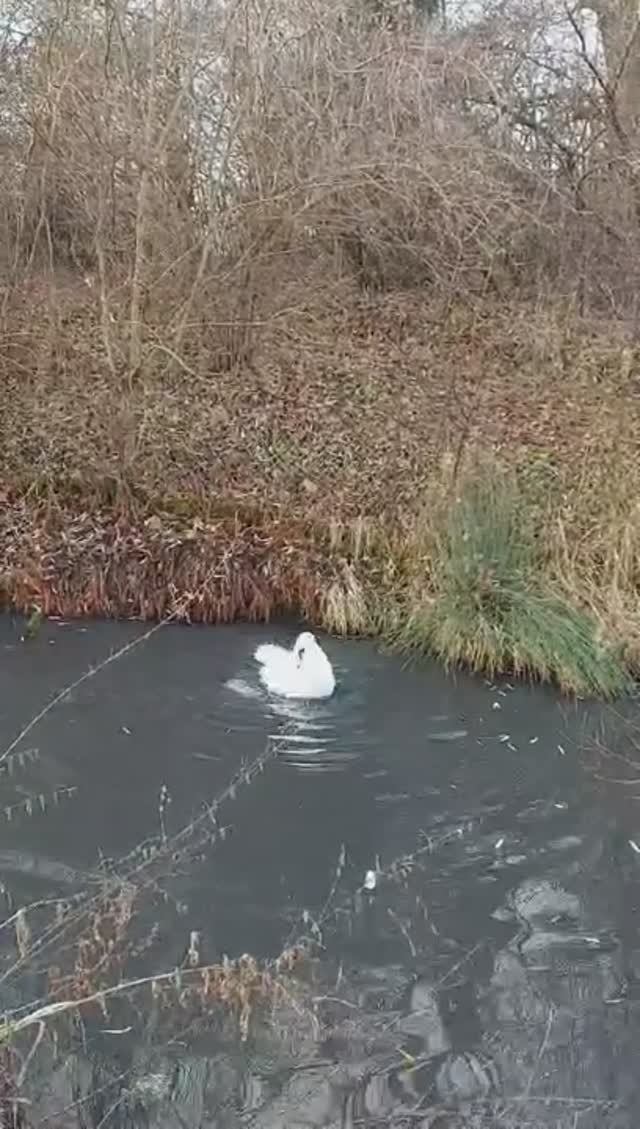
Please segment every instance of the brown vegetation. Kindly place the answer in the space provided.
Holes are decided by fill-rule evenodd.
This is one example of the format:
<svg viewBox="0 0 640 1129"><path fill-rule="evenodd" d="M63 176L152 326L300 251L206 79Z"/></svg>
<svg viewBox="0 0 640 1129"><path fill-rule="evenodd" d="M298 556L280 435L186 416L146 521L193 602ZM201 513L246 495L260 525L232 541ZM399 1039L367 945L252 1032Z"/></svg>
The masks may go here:
<svg viewBox="0 0 640 1129"><path fill-rule="evenodd" d="M291 608L338 630L373 630L400 615L407 591L431 592L436 525L463 472L488 453L515 468L538 520L545 575L638 659L637 568L640 410L638 394L637 302L640 238L637 123L631 95L638 51L636 24L606 32L601 60L575 14L564 15L563 59L541 34L558 17L554 10L483 17L461 32L427 31L410 19L370 20L368 11L329 0L288 0L287 5L142 6L136 16L116 0L98 14L55 0L21 16L22 36L5 31L0 50L0 96L7 109L0 127L0 369L2 400L1 590L19 607L41 606L47 614L185 615L193 619L263 618Z"/></svg>
<svg viewBox="0 0 640 1129"><path fill-rule="evenodd" d="M203 810L171 835L166 835L160 795L160 831L114 862L104 858L101 870L90 875L92 885L67 897L47 898L22 907L3 920L0 965L3 983L24 994L37 978L46 990L41 998L6 1009L0 1027L0 1124L14 1127L30 1121L31 1105L24 1096L27 1078L38 1086L38 1070L48 1066L52 1073L68 1057L72 1059L79 1029L84 1051L88 1035L108 1024L119 1036L135 1029L138 1044L152 1033L164 1049L167 1043L183 1047L188 1040L216 1033L236 1044L263 1030L276 1046L300 1036L313 1046L320 1028L313 1004L312 968L324 918L313 921L305 911L278 956L261 962L246 953L234 959L222 955L214 961L204 959L212 941L197 930L187 929L182 957L172 950L173 967L149 973L149 959L158 959L158 949L165 946L168 896L173 880L187 864L202 865L226 838L227 828L222 821L228 809L273 759L277 741L270 739L253 761L241 764L234 776L203 804ZM335 911L331 896L324 907L325 918ZM344 856L336 872L336 887L344 864Z"/></svg>

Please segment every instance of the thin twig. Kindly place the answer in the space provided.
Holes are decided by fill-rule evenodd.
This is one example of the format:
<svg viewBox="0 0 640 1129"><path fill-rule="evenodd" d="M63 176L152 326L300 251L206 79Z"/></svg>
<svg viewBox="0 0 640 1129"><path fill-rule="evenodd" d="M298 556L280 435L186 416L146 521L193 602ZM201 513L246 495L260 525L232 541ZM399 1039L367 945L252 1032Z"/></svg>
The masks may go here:
<svg viewBox="0 0 640 1129"><path fill-rule="evenodd" d="M540 1063L545 1053L548 1043L555 1015L555 1007L550 1005L545 1032L525 1090L525 1096L528 1096Z"/></svg>
<svg viewBox="0 0 640 1129"><path fill-rule="evenodd" d="M24 1082L28 1068L41 1042L45 1032L46 1026L44 1022L40 1020L39 1025L39 1029L30 1048L26 1058L21 1068L16 1081L17 1089L20 1090Z"/></svg>
<svg viewBox="0 0 640 1129"><path fill-rule="evenodd" d="M475 945L458 961L436 982L435 987L438 988L442 987L452 974L453 975L457 971L481 948L487 943L483 939Z"/></svg>
<svg viewBox="0 0 640 1129"><path fill-rule="evenodd" d="M405 938L409 947L412 957L417 957L417 950L409 933L407 928L394 911L390 908L388 908L387 913L396 924Z"/></svg>
<svg viewBox="0 0 640 1129"><path fill-rule="evenodd" d="M110 655L96 666L90 668L60 691L52 700L29 721L0 756L0 765L4 762L36 725L46 717L56 705L76 689L102 671L106 667L150 638L158 631L176 617L178 612L174 611L163 620Z"/></svg>

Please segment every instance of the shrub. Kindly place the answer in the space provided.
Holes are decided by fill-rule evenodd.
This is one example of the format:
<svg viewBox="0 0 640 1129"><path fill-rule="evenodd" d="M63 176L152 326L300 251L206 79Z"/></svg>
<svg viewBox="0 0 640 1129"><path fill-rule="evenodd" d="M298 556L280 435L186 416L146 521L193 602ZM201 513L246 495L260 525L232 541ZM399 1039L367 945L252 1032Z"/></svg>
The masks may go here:
<svg viewBox="0 0 640 1129"><path fill-rule="evenodd" d="M526 498L512 479L502 479L496 470L468 479L451 507L435 525L432 576L433 592L426 598L423 592L410 596L404 620L395 640L405 650L434 654L452 666L460 664L491 675L508 670L555 682L571 693L611 697L627 689L630 677L618 657L600 636L595 620L557 595L547 583Z"/></svg>

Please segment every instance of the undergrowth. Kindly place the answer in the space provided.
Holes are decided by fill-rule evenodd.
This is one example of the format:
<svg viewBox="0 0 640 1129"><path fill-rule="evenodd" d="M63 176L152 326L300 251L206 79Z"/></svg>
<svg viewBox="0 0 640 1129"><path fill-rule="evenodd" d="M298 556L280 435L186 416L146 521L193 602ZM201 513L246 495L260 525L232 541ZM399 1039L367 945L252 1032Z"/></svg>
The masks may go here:
<svg viewBox="0 0 640 1129"><path fill-rule="evenodd" d="M405 619L393 636L401 649L435 655L449 665L461 665L493 675L507 671L557 683L566 692L611 698L629 688L630 678L624 663L605 640L593 615L571 603L565 594L556 591L545 569L542 534L533 524L531 507L516 480L486 469L479 476L468 476L457 495L441 511L428 534L432 543L432 570L428 591L419 577L409 594Z"/></svg>

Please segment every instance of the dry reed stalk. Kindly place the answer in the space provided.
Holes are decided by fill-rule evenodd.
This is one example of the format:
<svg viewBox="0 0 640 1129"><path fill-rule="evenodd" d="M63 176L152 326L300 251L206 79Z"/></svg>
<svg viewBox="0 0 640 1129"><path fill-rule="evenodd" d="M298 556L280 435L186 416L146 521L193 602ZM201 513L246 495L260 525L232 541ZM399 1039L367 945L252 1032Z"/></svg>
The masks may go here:
<svg viewBox="0 0 640 1129"><path fill-rule="evenodd" d="M138 989L147 987L157 1000L164 985L180 993L183 987L193 985L203 1003L222 1003L237 1012L242 1038L247 1039L251 1012L256 1007L268 1002L272 1006L284 998L302 1017L306 1017L314 1024L314 1017L302 1009L285 987L280 975L282 960L274 962L272 966L262 969L252 957L245 955L233 961L226 959L220 964L189 967L126 980L73 999L57 1000L35 1008L19 1018L4 1020L0 1027L0 1045L33 1026L40 1028L46 1021L96 1006L104 1013L109 1001L117 997L129 997ZM296 958L286 957L288 968Z"/></svg>
<svg viewBox="0 0 640 1129"><path fill-rule="evenodd" d="M174 835L162 838L153 852L140 863L132 853L133 867L127 870L125 879L106 881L104 890L80 904L74 912L56 919L56 926L33 940L27 914L37 907L27 907L14 915L19 947L18 960L2 975L2 983L28 961L32 961L54 945L58 960L67 948L74 956L72 969L64 975L57 967L49 969L49 993L56 998L40 1006L33 1005L28 1014L7 1015L0 1036L0 1044L35 1024L39 1032L32 1048L35 1054L46 1021L73 1011L97 1006L105 1016L110 998L129 995L136 989L149 984L155 999L161 1002L163 984L171 988L180 1006L223 1004L237 1015L242 1039L247 1039L252 1011L261 1004L285 1002L301 1015L305 1014L289 991L282 975L292 972L300 957L299 946L288 945L276 961L262 969L249 955L232 962L225 958L221 965L201 965L199 960L188 959L186 967L152 976L126 980L123 973L133 945L128 933L133 920L133 912L145 891L154 891L158 867L185 854L201 830L208 845L224 839L224 827L219 821L220 809L262 772L278 745L272 740L254 761L241 767L235 777L205 806L203 813ZM192 933L189 952L192 958L198 949ZM128 861L120 860L120 868Z"/></svg>
<svg viewBox="0 0 640 1129"><path fill-rule="evenodd" d="M278 740L270 738L261 752L250 762L242 763L230 781L214 796L203 803L202 811L178 831L170 835L161 835L156 842L146 842L105 872L96 892L86 896L74 895L64 912L59 912L62 903L58 900L53 904L55 919L27 945L21 945L17 959L0 975L0 986L17 973L19 969L53 951L58 962L68 952L75 954L72 972L49 971L51 989L66 995L91 995L97 978L112 977L115 969L120 977L128 954L127 929L132 918L132 907L145 895L157 891L159 877L179 861L211 849L226 839L227 827L221 820L221 814L226 804L235 800L240 792L262 774L277 752ZM14 915L0 926L4 928L13 924L23 937L34 935L26 914L50 904L46 902L35 904ZM281 736L295 723L284 724Z"/></svg>

